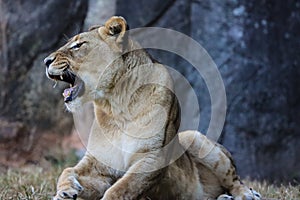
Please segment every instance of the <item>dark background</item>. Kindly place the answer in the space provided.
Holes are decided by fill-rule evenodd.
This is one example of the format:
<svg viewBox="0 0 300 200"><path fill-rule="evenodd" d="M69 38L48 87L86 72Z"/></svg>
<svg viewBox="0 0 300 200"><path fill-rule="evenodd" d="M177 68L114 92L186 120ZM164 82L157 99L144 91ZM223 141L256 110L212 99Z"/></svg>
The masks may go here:
<svg viewBox="0 0 300 200"><path fill-rule="evenodd" d="M65 42L67 38L85 29L92 24L103 24L104 20L115 14L125 16L131 28L150 26L156 26L174 29L190 36L201 44L208 52L217 64L225 85L228 105L227 116L222 136L219 141L232 152L241 176L274 181L287 181L292 182L300 180L300 75L299 60L300 48L300 0L294 0L192 0L118 0L114 1L80 0L65 1L57 0L0 0L0 140L0 164L4 166L13 161L31 162L38 163L43 154L36 156L39 139L46 134L52 134L59 138L70 133L73 127L72 115L65 111L61 95L62 86L52 90L52 84L44 74L43 58ZM200 131L205 132L210 116L210 99L204 82L194 68L176 56L160 52L153 52L155 58L181 72L190 82L199 98L201 113ZM48 142L49 147L54 144Z"/></svg>

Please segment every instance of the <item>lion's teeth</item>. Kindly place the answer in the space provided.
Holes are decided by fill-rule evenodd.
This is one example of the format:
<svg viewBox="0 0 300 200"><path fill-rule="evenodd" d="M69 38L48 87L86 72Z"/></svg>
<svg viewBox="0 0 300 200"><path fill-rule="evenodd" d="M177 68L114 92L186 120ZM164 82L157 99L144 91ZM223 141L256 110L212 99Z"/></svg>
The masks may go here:
<svg viewBox="0 0 300 200"><path fill-rule="evenodd" d="M55 82L53 86L53 88L55 88L57 84L57 83L56 79Z"/></svg>
<svg viewBox="0 0 300 200"><path fill-rule="evenodd" d="M60 79L63 80L63 76L61 75L60 74Z"/></svg>

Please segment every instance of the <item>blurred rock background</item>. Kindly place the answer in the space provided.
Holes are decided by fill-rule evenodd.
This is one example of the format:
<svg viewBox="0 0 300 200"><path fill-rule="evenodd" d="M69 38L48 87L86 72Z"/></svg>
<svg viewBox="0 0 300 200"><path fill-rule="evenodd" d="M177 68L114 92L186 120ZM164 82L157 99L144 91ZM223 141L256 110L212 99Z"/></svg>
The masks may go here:
<svg viewBox="0 0 300 200"><path fill-rule="evenodd" d="M174 29L190 36L201 44L208 52L216 63L222 76L226 89L228 106L226 120L222 136L219 141L227 147L235 158L239 173L244 177L249 176L253 178L275 181L300 181L300 129L298 124L300 120L300 55L300 0L280 0L229 0L225 1L209 0L125 0L76 0L70 1L50 0L20 1L0 0L0 144L0 165L6 165L17 161L22 164L30 162L38 163L43 154L42 149L49 148L71 132L73 125L72 115L65 111L61 95L62 83L56 89L52 88L53 83L47 79L44 73L45 68L42 62L46 55L60 46L70 37L94 24L102 24L111 16L115 14L124 16L128 21L130 28L156 26ZM190 81L199 99L201 112L200 130L205 133L210 117L210 98L204 82L199 74L183 60L166 52L152 51L155 58L179 71ZM49 135L54 135L56 139L49 139Z"/></svg>

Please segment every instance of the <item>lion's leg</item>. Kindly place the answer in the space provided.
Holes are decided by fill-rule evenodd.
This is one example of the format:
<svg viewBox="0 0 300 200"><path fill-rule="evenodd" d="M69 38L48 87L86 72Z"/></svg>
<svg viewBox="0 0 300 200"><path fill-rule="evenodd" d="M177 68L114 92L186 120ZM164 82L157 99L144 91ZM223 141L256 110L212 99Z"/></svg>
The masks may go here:
<svg viewBox="0 0 300 200"><path fill-rule="evenodd" d="M187 131L179 133L179 139L184 148L186 148L193 158L196 163L200 163L213 173L217 178L222 187L229 191L236 199L261 199L256 194L242 183L238 175L237 175L235 166L231 156L229 152L222 146L211 141L204 135L196 131Z"/></svg>
<svg viewBox="0 0 300 200"><path fill-rule="evenodd" d="M104 176L97 171L98 166L97 161L93 157L89 155L85 155L83 159L74 167L65 169L60 176L57 183L57 193L53 200L70 199L75 199L79 198L86 199L98 199L102 197L104 193L111 185L112 180L109 178Z"/></svg>
<svg viewBox="0 0 300 200"><path fill-rule="evenodd" d="M105 193L102 200L121 200L125 199L129 200L141 198L157 181L160 177L161 170L157 170L153 171L153 166L157 166L157 156L147 156L137 162L129 168L125 175L112 185Z"/></svg>

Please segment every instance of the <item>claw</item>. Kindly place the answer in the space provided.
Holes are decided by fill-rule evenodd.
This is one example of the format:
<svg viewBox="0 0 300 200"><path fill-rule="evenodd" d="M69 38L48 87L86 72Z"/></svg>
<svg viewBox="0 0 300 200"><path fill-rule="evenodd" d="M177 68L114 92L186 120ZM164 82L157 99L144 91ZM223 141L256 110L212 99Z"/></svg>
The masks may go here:
<svg viewBox="0 0 300 200"><path fill-rule="evenodd" d="M76 200L77 198L77 194L74 194L73 196L73 200Z"/></svg>
<svg viewBox="0 0 300 200"><path fill-rule="evenodd" d="M254 198L255 197L257 199L261 199L261 195L256 191L251 188L250 189L250 190Z"/></svg>
<svg viewBox="0 0 300 200"><path fill-rule="evenodd" d="M224 195L220 195L217 199L218 200L234 200L234 198L233 197L226 194L222 194Z"/></svg>

